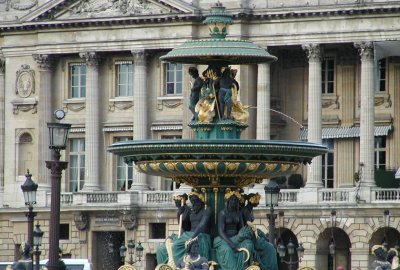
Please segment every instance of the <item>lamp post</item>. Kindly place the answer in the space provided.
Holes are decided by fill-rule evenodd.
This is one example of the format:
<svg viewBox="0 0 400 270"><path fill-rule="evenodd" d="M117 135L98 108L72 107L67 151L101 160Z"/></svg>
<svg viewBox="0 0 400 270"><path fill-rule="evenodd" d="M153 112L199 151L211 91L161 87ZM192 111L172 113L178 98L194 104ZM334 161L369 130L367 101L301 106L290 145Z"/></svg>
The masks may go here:
<svg viewBox="0 0 400 270"><path fill-rule="evenodd" d="M285 261L284 258L286 254L286 247L283 242L284 241L281 241L278 247L278 251L281 262L286 264L288 265L290 270L292 269L296 269L297 268L292 268L298 264L301 263L301 260L304 255L305 250L301 242L297 248L296 248L294 244L290 238L287 247L287 252L289 256L289 261ZM295 251L297 251L298 259L299 260L294 260Z"/></svg>
<svg viewBox="0 0 400 270"><path fill-rule="evenodd" d="M126 254L126 251L128 251L130 257L129 262L130 265L134 265L136 262L140 262L143 255L143 251L144 249L139 240L137 247L136 248L136 258L137 256L138 260L133 260L133 256L135 251L135 241L133 240L129 240L128 243L128 249L123 243L121 247L119 248L121 260L124 264L125 260Z"/></svg>
<svg viewBox="0 0 400 270"><path fill-rule="evenodd" d="M266 202L265 202L267 207L270 207L270 213L271 214L267 215L269 222L269 242L275 246L275 220L276 216L274 213L274 206L278 205L279 194L280 190L279 185L274 181L270 180L268 184L264 187L265 195Z"/></svg>
<svg viewBox="0 0 400 270"><path fill-rule="evenodd" d="M334 235L334 229L336 226L336 210L332 210L331 213L331 239L328 246L330 259L331 259L330 263L331 267L330 269L335 269L335 257L336 247Z"/></svg>
<svg viewBox="0 0 400 270"><path fill-rule="evenodd" d="M40 268L40 257L41 251L39 250L39 246L41 246L43 236L44 232L40 229L40 225L38 223L33 233L33 244L35 248L35 251L33 252L35 256L35 270L39 270Z"/></svg>
<svg viewBox="0 0 400 270"><path fill-rule="evenodd" d="M38 186L32 179L32 175L30 174L28 169L26 176L26 179L24 183L21 187L24 197L25 203L28 207L28 211L26 215L28 219L28 242L31 247L32 247L33 243L33 230L34 218L37 214L33 212L33 205L36 204L36 194Z"/></svg>
<svg viewBox="0 0 400 270"><path fill-rule="evenodd" d="M66 148L66 142L71 124L52 123L48 123L50 143L49 148L51 149L52 159L51 161L46 161L46 167L51 170L51 204L49 238L49 253L48 270L54 270L59 269L59 244L60 222L60 192L62 171L66 169L68 165L68 162L60 161L61 156L60 151Z"/></svg>
<svg viewBox="0 0 400 270"><path fill-rule="evenodd" d="M384 214L383 218L384 222L384 237L382 243L382 245L387 252L389 249L389 245L387 241L387 235L386 233L387 229L390 225L390 213L388 209L386 209L385 211L384 209Z"/></svg>

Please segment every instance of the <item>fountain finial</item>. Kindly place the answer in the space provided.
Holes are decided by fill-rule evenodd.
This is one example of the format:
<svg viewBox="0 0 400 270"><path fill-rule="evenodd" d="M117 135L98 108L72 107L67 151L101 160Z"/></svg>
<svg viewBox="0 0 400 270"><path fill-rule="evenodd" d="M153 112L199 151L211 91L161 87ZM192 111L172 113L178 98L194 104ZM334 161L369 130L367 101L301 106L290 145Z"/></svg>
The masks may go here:
<svg viewBox="0 0 400 270"><path fill-rule="evenodd" d="M226 12L224 7L221 2L218 1L211 9L210 13L203 22L203 23L208 25L209 27L209 32L211 37L215 39L225 39L225 38L228 33L227 29L228 25L233 24L232 15Z"/></svg>

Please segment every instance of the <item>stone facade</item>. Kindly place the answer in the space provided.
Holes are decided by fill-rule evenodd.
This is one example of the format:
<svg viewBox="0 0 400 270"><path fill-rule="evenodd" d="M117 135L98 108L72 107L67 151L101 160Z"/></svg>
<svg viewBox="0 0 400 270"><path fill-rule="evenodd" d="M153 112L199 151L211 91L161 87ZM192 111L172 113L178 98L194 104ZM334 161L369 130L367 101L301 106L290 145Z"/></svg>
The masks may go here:
<svg viewBox="0 0 400 270"><path fill-rule="evenodd" d="M89 258L98 270L109 260L111 268L120 263L118 247L130 239L142 242L145 255L137 265L145 270L154 268L154 255L157 247L168 235L179 232L172 196L190 190L182 185L178 190L169 180L141 175L128 168L132 181L118 182L120 161L107 151L107 146L122 138L135 139L191 138L193 134L187 126L191 116L187 105L191 80L187 72L190 65L182 65L180 72L158 58L186 40L208 38L208 28L201 22L215 1L145 0L108 1L38 0L0 0L0 261L11 261L16 259L18 245L27 240L27 225L21 188L28 168L39 185L35 219L45 233L42 248L42 258L48 257L50 195L51 179L44 162L50 158L46 123L54 121L53 110L62 109L67 113L63 122L72 124L69 142L85 143L85 149L76 149L70 144L61 156L70 163L62 179L61 213L62 237L60 244L66 256ZM303 175L305 186L300 189L282 188L277 222L281 239L302 242L306 250L301 265L330 270L340 265L348 269L368 269L371 261L370 248L386 239L391 248L400 240L399 187L381 188L374 176L374 157L379 156L381 169L397 169L400 165L400 78L399 23L400 1L295 1L223 0L223 4L233 16L234 24L230 26L228 38L251 40L278 57L278 61L269 65L237 66L241 102L250 105L249 127L242 138L296 140L300 138L329 144L332 150L330 156L314 159L312 166L302 166L298 173ZM262 201L255 213L257 227L268 232L267 210ZM126 68L131 80L125 81L134 91L124 93L122 70ZM337 249L334 258L329 256L328 246L333 236ZM76 161L82 157L79 178L71 168L78 168ZM263 185L257 185L244 192L262 192ZM384 222L384 211L389 209L389 223ZM332 223L331 210L336 210L336 221ZM198 66L200 72L207 67Z"/></svg>

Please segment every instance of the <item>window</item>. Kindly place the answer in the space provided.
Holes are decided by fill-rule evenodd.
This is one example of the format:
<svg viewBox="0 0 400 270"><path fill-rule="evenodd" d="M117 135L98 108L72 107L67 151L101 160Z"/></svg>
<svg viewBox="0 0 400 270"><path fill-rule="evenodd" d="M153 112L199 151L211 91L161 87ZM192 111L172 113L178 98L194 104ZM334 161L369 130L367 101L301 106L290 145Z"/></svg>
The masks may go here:
<svg viewBox="0 0 400 270"><path fill-rule="evenodd" d="M133 96L133 70L134 70L132 61L119 61L115 63L116 73L116 80L117 96L122 97L129 96Z"/></svg>
<svg viewBox="0 0 400 270"><path fill-rule="evenodd" d="M182 64L175 64L167 63L166 66L166 94L169 95L181 95L182 93Z"/></svg>
<svg viewBox="0 0 400 270"><path fill-rule="evenodd" d="M149 229L150 237L148 238L153 239L165 239L166 235L166 224L164 223L149 223L150 231Z"/></svg>
<svg viewBox="0 0 400 270"><path fill-rule="evenodd" d="M84 98L86 95L86 65L83 63L77 63L73 64L70 64L69 67L70 83L71 97L74 98Z"/></svg>
<svg viewBox="0 0 400 270"><path fill-rule="evenodd" d="M182 135L161 135L161 139L182 139Z"/></svg>
<svg viewBox="0 0 400 270"><path fill-rule="evenodd" d="M374 153L374 164L376 169L386 169L386 137L382 136L378 136L380 137L375 137L375 143L374 141L375 146Z"/></svg>
<svg viewBox="0 0 400 270"><path fill-rule="evenodd" d="M65 224L60 224L60 234L59 239L62 240L69 240L70 238L70 228L69 224L67 224L63 223Z"/></svg>
<svg viewBox="0 0 400 270"><path fill-rule="evenodd" d="M378 92L382 92L386 91L386 59L382 59L378 61L378 78L379 86L377 90Z"/></svg>
<svg viewBox="0 0 400 270"><path fill-rule="evenodd" d="M334 93L334 65L335 67L334 59L324 59L322 63L322 94L330 94Z"/></svg>
<svg viewBox="0 0 400 270"><path fill-rule="evenodd" d="M132 162L128 164L126 164L123 157L121 156L117 156L117 163L116 167L117 171L117 190L120 191L129 190L131 187L133 180L134 172L134 168ZM121 141L125 141L134 139L131 137L118 137L117 139L116 137L116 142Z"/></svg>
<svg viewBox="0 0 400 270"><path fill-rule="evenodd" d="M82 189L84 184L85 176L85 139L71 139L70 142L70 166L69 164L70 170L70 188L69 186L71 192L76 192Z"/></svg>
<svg viewBox="0 0 400 270"><path fill-rule="evenodd" d="M332 188L334 187L333 183L334 177L334 141L331 139L326 139L328 140L323 140L323 144L328 147L328 153L324 154L322 157L322 180L325 188Z"/></svg>

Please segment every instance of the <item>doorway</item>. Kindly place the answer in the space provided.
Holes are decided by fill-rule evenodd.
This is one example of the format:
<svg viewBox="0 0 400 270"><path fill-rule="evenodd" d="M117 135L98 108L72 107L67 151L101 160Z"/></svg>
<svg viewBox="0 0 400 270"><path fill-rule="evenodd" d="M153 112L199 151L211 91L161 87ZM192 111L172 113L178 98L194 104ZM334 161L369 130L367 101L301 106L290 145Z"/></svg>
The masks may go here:
<svg viewBox="0 0 400 270"><path fill-rule="evenodd" d="M123 265L119 253L119 249L124 242L125 234L123 231L108 231L106 232L94 232L93 243L93 269L117 269Z"/></svg>

